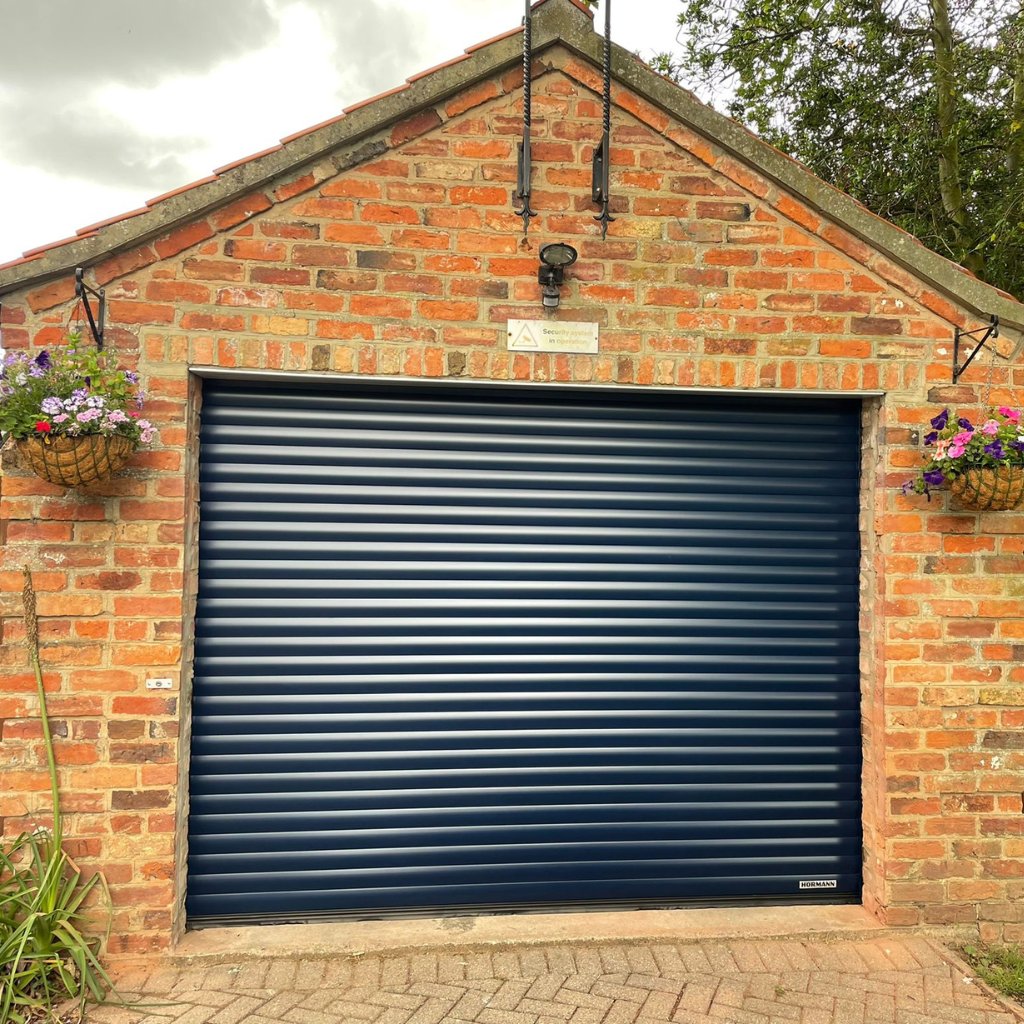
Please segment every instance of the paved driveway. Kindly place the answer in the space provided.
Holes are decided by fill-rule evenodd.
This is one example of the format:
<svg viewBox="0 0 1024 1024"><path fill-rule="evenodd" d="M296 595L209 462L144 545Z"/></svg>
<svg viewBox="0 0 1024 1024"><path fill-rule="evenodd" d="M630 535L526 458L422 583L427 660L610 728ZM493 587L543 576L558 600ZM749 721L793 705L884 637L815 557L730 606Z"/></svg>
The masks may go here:
<svg viewBox="0 0 1024 1024"><path fill-rule="evenodd" d="M130 971L121 978L124 991L139 992L148 1005L131 1010L105 1006L88 1014L91 1024L176 1022L180 1024L338 1024L462 1024L784 1024L1017 1024L1024 1016L982 991L940 944L920 936L800 941L770 939L608 944L564 943L482 950L459 949L398 955L281 956Z"/></svg>

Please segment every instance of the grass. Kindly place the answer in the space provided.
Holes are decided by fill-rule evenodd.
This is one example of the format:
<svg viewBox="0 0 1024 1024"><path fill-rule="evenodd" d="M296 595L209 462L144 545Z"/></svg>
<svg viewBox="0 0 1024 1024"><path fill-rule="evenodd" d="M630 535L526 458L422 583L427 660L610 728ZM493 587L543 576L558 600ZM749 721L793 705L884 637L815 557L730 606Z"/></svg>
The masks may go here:
<svg viewBox="0 0 1024 1024"><path fill-rule="evenodd" d="M1001 993L1024 1004L1024 949L1013 946L995 946L965 945L960 950L982 980Z"/></svg>

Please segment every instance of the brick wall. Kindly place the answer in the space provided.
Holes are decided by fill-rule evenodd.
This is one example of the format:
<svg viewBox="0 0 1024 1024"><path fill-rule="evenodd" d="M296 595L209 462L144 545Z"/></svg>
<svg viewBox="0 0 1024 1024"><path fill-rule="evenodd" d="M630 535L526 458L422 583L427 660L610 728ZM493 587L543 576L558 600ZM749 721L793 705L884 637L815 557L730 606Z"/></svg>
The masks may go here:
<svg viewBox="0 0 1024 1024"><path fill-rule="evenodd" d="M556 47L535 64L533 205L540 213L526 241L511 204L521 112L518 71L474 86L360 144L371 156L342 171L326 157L133 250L115 254L91 269L109 299L108 347L143 375L161 438L155 450L136 455L129 473L104 485L67 494L5 458L2 503L4 562L0 572L2 768L1 816L8 836L46 817L47 781L20 615L21 564L32 566L40 593L46 673L74 854L105 871L117 906L112 951L162 949L182 923L189 627L195 588L195 437L199 387L188 365L367 374L870 393L865 430L863 620L865 787L865 904L892 924L980 922L985 937L1024 938L1024 833L1020 773L1024 760L1024 514L967 514L948 508L947 498L904 498L897 487L920 461L912 434L945 402L979 409L987 368L976 364L957 388L949 385L953 323L967 323L956 307L852 236L629 91L617 89L613 114L612 176L614 221L602 241L589 197L591 145L600 135L599 77L595 69ZM536 271L539 244L568 240L581 255L567 276L559 317L601 324L599 355L509 354L504 344L506 320L541 316ZM70 278L3 297L3 342L7 348L58 344L75 312ZM998 361L991 374L990 403L1022 404L1024 369ZM181 687L168 695L144 690L150 676L172 676Z"/></svg>

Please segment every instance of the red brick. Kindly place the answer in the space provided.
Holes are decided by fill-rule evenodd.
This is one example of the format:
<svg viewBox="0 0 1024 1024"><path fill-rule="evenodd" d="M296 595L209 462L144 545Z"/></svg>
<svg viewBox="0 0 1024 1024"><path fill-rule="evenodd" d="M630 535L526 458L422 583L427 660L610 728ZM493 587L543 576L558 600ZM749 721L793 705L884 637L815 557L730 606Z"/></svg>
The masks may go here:
<svg viewBox="0 0 1024 1024"><path fill-rule="evenodd" d="M123 324L147 324L152 325L172 323L175 317L176 310L174 306L161 304L111 299L107 303L108 316L112 322Z"/></svg>
<svg viewBox="0 0 1024 1024"><path fill-rule="evenodd" d="M190 282L154 280L148 284L146 290L146 299L161 302L175 302L197 304L210 302L210 291L208 287Z"/></svg>
<svg viewBox="0 0 1024 1024"><path fill-rule="evenodd" d="M69 276L52 282L37 290L30 292L26 299L30 309L35 313L51 308L71 300L75 294L75 282L73 277Z"/></svg>
<svg viewBox="0 0 1024 1024"><path fill-rule="evenodd" d="M499 93L499 88L495 83L487 81L471 88L462 91L446 103L445 112L449 118L454 117L497 97Z"/></svg>
<svg viewBox="0 0 1024 1024"><path fill-rule="evenodd" d="M351 257L347 249L339 246L321 245L296 245L292 249L292 262L301 266L340 267L346 267L350 265Z"/></svg>
<svg viewBox="0 0 1024 1024"><path fill-rule="evenodd" d="M225 242L224 247L225 255L242 260L249 260L279 262L284 261L286 254L286 246L279 242L267 242L244 238L232 238Z"/></svg>
<svg viewBox="0 0 1024 1024"><path fill-rule="evenodd" d="M241 316L232 316L192 312L182 314L181 327L186 330L233 331L240 331L244 329L245 323L245 318Z"/></svg>
<svg viewBox="0 0 1024 1024"><path fill-rule="evenodd" d="M250 279L254 284L269 284L295 286L308 285L311 278L310 272L306 270L287 268L259 266L251 268ZM223 291L218 293L218 302L221 301L220 296Z"/></svg>
<svg viewBox="0 0 1024 1024"><path fill-rule="evenodd" d="M158 255L164 259L177 254L213 236L214 230L207 221L196 221L176 229L169 234L155 241L154 247Z"/></svg>
<svg viewBox="0 0 1024 1024"><path fill-rule="evenodd" d="M429 320L445 320L455 321L472 320L476 318L478 309L477 304L472 302L463 302L424 300L418 303L418 311L420 315Z"/></svg>
<svg viewBox="0 0 1024 1024"><path fill-rule="evenodd" d="M237 263L226 260L214 260L198 258L192 258L183 262L183 270L186 277L205 280L224 281L241 281L244 276L244 268Z"/></svg>
<svg viewBox="0 0 1024 1024"><path fill-rule="evenodd" d="M210 220L214 227L218 230L234 227L254 215L270 208L272 204L269 198L261 193L253 193L235 200L226 206L221 208L210 216Z"/></svg>
<svg viewBox="0 0 1024 1024"><path fill-rule="evenodd" d="M390 140L392 146L398 146L431 130L441 125L441 119L436 110L430 109L420 112L396 124L392 130Z"/></svg>
<svg viewBox="0 0 1024 1024"><path fill-rule="evenodd" d="M381 317L392 317L407 318L412 315L412 305L410 301L403 299L397 299L384 296L372 296L360 294L353 294L351 301L351 309L354 314Z"/></svg>

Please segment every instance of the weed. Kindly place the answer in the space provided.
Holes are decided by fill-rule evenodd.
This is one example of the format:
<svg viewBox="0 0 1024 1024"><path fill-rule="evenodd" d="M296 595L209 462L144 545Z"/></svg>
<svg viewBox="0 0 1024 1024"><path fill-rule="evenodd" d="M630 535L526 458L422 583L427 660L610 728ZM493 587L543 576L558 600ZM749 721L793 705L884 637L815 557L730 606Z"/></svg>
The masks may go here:
<svg viewBox="0 0 1024 1024"><path fill-rule="evenodd" d="M101 941L84 933L85 902L98 888L105 894L108 907L111 903L104 878L98 874L86 879L65 850L55 755L38 652L39 636L32 576L26 567L23 600L30 659L36 679L44 741L50 777L53 818L53 830L40 829L24 834L0 849L0 1021L21 1024L41 1019L55 1019L55 1007L70 999L76 1000L80 1018L87 1000L103 1001L112 985L98 958Z"/></svg>
<svg viewBox="0 0 1024 1024"><path fill-rule="evenodd" d="M998 991L1024 1003L1024 948L1009 946L985 946L965 945L961 950L964 956L982 979Z"/></svg>

